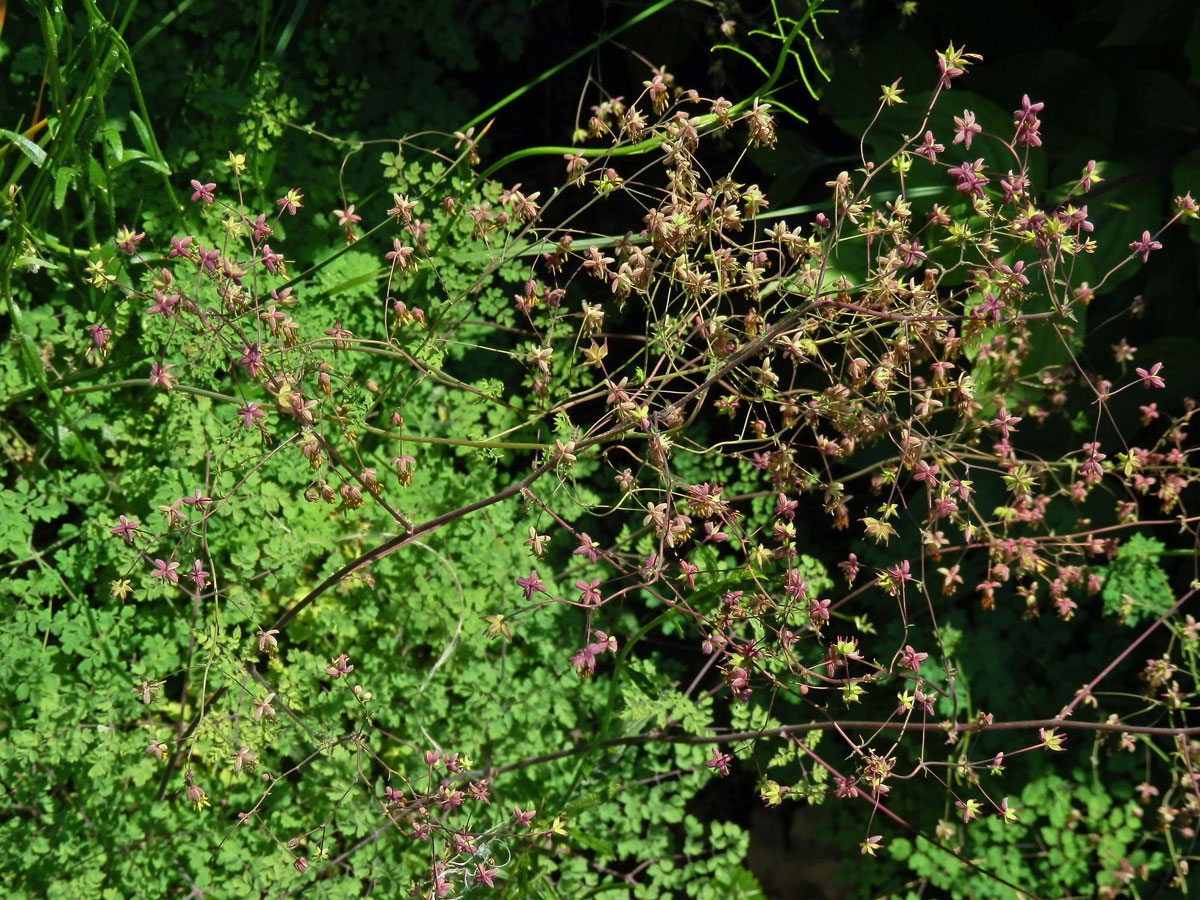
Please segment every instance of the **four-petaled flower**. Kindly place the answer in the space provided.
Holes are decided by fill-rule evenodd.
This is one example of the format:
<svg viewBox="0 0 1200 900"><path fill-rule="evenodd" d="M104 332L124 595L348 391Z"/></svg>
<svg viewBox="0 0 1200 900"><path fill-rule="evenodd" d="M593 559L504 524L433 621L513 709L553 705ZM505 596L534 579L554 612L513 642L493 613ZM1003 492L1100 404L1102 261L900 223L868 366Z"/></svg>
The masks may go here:
<svg viewBox="0 0 1200 900"><path fill-rule="evenodd" d="M139 522L129 519L124 515L119 516L119 524L110 529L110 533L114 535L120 535L128 545L132 546L135 533L139 526Z"/></svg>
<svg viewBox="0 0 1200 900"><path fill-rule="evenodd" d="M177 377L169 374L169 370L174 367L174 364L166 364L152 363L151 370L150 387L160 387L163 391L172 391Z"/></svg>
<svg viewBox="0 0 1200 900"><path fill-rule="evenodd" d="M201 560L195 559L191 569L187 576L193 581L197 591L203 590L207 586L210 573L204 570Z"/></svg>
<svg viewBox="0 0 1200 900"><path fill-rule="evenodd" d="M277 628L265 631L261 630L256 633L258 641L258 647L260 652L272 652L279 646L275 635L279 634Z"/></svg>
<svg viewBox="0 0 1200 900"><path fill-rule="evenodd" d="M343 653L338 656L331 659L331 664L325 670L326 674L336 679L350 673L354 670L354 666L349 664L347 654Z"/></svg>
<svg viewBox="0 0 1200 900"><path fill-rule="evenodd" d="M162 579L164 583L170 582L176 585L179 581L179 577L177 571L180 565L177 561L165 561L159 557L151 561L156 570L151 573L151 577Z"/></svg>
<svg viewBox="0 0 1200 900"><path fill-rule="evenodd" d="M517 585L523 589L526 601L530 601L534 592L539 592L546 593L546 587L539 581L537 570L533 569L528 577L515 579Z"/></svg>
<svg viewBox="0 0 1200 900"><path fill-rule="evenodd" d="M572 551L572 555L582 555L587 557L590 563L596 562L599 549L598 545L594 543L587 533L581 533L579 537L580 543L579 547Z"/></svg>
<svg viewBox="0 0 1200 900"><path fill-rule="evenodd" d="M255 220L249 224L252 232L252 239L255 243L259 243L272 234L274 230L265 222L265 214L259 214Z"/></svg>
<svg viewBox="0 0 1200 900"><path fill-rule="evenodd" d="M824 600L813 600L808 611L810 621L813 625L818 626L829 621L830 617L829 610L831 602L828 598Z"/></svg>
<svg viewBox="0 0 1200 900"><path fill-rule="evenodd" d="M188 788L186 792L186 797L196 808L198 812L211 804L211 801L207 798L206 793L202 787L193 783Z"/></svg>
<svg viewBox="0 0 1200 900"><path fill-rule="evenodd" d="M596 629L593 633L596 640L590 643L569 659L570 664L576 668L578 674L582 677L586 677L594 673L597 657L606 650L615 655L617 650L617 644L616 639Z"/></svg>
<svg viewBox="0 0 1200 900"><path fill-rule="evenodd" d="M88 330L91 335L92 341L95 348L102 351L106 349L108 341L112 334L111 330L98 323L89 326Z"/></svg>
<svg viewBox="0 0 1200 900"><path fill-rule="evenodd" d="M184 504L202 510L212 503L212 498L203 495L201 490L197 489L192 496L181 499Z"/></svg>
<svg viewBox="0 0 1200 900"><path fill-rule="evenodd" d="M394 206L387 211L388 217L395 217L403 223L408 223L412 218L412 213L418 204L416 201L410 201L406 195L402 196L397 194L393 194Z"/></svg>
<svg viewBox="0 0 1200 900"><path fill-rule="evenodd" d="M276 712L271 704L277 695L272 691L263 700L253 702L255 722L262 718L265 714L268 718L275 718Z"/></svg>
<svg viewBox="0 0 1200 900"><path fill-rule="evenodd" d="M729 775L729 766L733 758L731 755L723 753L718 747L712 747L712 757L704 766L718 770L723 777Z"/></svg>
<svg viewBox="0 0 1200 900"><path fill-rule="evenodd" d="M134 687L131 692L141 697L143 703L148 705L154 701L158 692L161 688L161 682L154 682L143 680Z"/></svg>
<svg viewBox="0 0 1200 900"><path fill-rule="evenodd" d="M242 418L242 427L247 429L252 428L257 420L265 417L266 413L259 408L259 403L253 402L244 407L238 408L237 412Z"/></svg>
<svg viewBox="0 0 1200 900"><path fill-rule="evenodd" d="M1165 380L1158 374L1164 366L1161 362L1155 362L1148 370L1140 367L1136 367L1135 371L1141 380L1143 387L1148 388L1165 388Z"/></svg>
<svg viewBox="0 0 1200 900"><path fill-rule="evenodd" d="M914 673L918 673L922 662L928 657L927 653L914 651L911 645L906 645L899 661L900 665L911 670Z"/></svg>
<svg viewBox="0 0 1200 900"><path fill-rule="evenodd" d="M473 879L473 884L484 884L489 887L494 887L493 877L498 873L498 868L489 868L484 863L480 862L475 864L477 873Z"/></svg>
<svg viewBox="0 0 1200 900"><path fill-rule="evenodd" d="M944 151L945 147L941 143L936 143L933 135L931 131L926 131L922 142L913 152L928 159L932 163L936 163L938 154Z"/></svg>
<svg viewBox="0 0 1200 900"><path fill-rule="evenodd" d="M982 132L981 126L976 123L974 113L968 110L964 110L962 118L954 116L955 128L955 135L952 144L963 143L965 149L970 149L973 136Z"/></svg>
<svg viewBox="0 0 1200 900"><path fill-rule="evenodd" d="M1014 118L1013 123L1016 130L1013 142L1014 146L1024 146L1039 147L1042 143L1039 133L1041 123L1037 116L1044 106L1043 102L1031 103L1027 94L1022 96L1020 109L1014 111Z"/></svg>
<svg viewBox="0 0 1200 900"><path fill-rule="evenodd" d="M988 179L983 175L984 163L983 157L972 162L964 162L959 166L949 168L946 173L957 179L956 188L959 192L981 199L984 197L983 187L988 183Z"/></svg>
<svg viewBox="0 0 1200 900"><path fill-rule="evenodd" d="M190 235L185 237L171 237L171 249L168 253L168 259L188 256L188 249L193 239Z"/></svg>
<svg viewBox="0 0 1200 900"><path fill-rule="evenodd" d="M550 539L548 535L539 534L534 526L529 526L528 531L529 536L527 540L522 543L529 548L531 553L535 558L540 560L544 554L546 545Z"/></svg>
<svg viewBox="0 0 1200 900"><path fill-rule="evenodd" d="M174 307L183 299L177 294L173 294L165 296L160 290L154 289L153 294L154 302L147 310L147 315L151 316L156 315L161 315L168 319L174 317Z"/></svg>
<svg viewBox="0 0 1200 900"><path fill-rule="evenodd" d="M601 579L597 578L589 582L582 580L576 581L574 586L580 591L580 595L579 602L585 605L592 605L599 606L602 601L598 589Z"/></svg>
<svg viewBox="0 0 1200 900"><path fill-rule="evenodd" d="M234 772L239 773L245 770L249 772L253 772L257 765L257 757L250 751L248 746L242 746L239 750L231 755Z"/></svg>
<svg viewBox="0 0 1200 900"><path fill-rule="evenodd" d="M1142 262L1146 264L1150 252L1156 250L1161 249L1162 245L1159 241L1153 240L1149 230L1143 232L1141 239L1130 243L1129 247L1133 254L1140 257Z"/></svg>
<svg viewBox="0 0 1200 900"><path fill-rule="evenodd" d="M513 810L514 820L514 826L518 828L528 826L535 814L535 810L522 811L519 807L514 806Z"/></svg>
<svg viewBox="0 0 1200 900"><path fill-rule="evenodd" d="M211 205L214 201L214 196L213 192L216 186L216 183L208 183L204 184L193 178L190 183L194 190L194 192L191 197L192 202L202 201L207 205Z"/></svg>
<svg viewBox="0 0 1200 900"><path fill-rule="evenodd" d="M338 218L339 225L344 227L352 225L361 221L361 217L355 213L355 204L349 204L345 210L339 209L333 210L333 214Z"/></svg>
<svg viewBox="0 0 1200 900"><path fill-rule="evenodd" d="M220 251L214 248L210 250L198 245L195 259L198 269L205 270L211 273L216 273L218 269L218 265L220 261Z"/></svg>

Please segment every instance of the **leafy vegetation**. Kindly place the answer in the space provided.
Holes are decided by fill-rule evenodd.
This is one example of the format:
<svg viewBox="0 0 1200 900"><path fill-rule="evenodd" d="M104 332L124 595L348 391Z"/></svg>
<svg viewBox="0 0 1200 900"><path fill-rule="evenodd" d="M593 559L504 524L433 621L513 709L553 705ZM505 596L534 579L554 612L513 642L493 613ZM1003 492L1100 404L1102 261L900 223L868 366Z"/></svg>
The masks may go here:
<svg viewBox="0 0 1200 900"><path fill-rule="evenodd" d="M705 12L714 81L738 68L728 98L616 43L659 15L694 16L666 1L644 5L487 108L453 75L526 56L525 3L494 4L474 23L433 2L375 21L352 2L311 25L303 5L229 10L199 2L64 9L36 3L5 21L0 274L10 336L0 356L5 462L0 508L2 882L13 897L267 896L760 897L765 887L748 867L747 806L810 807L837 837L859 896L1095 896L1186 890L1200 808L1195 581L1195 481L1189 432L1196 408L1176 367L1119 340L1099 372L1089 320L1105 297L1197 217L1197 202L1181 187L1166 217L1153 206L1088 212L1115 173L1089 156L1048 158L1041 125L1057 111L1014 83L1005 107L962 89L986 65L961 45L901 61L928 90L886 76L874 97L831 83L841 125L858 139L849 169L831 172L820 202L780 204L762 174L830 80L831 9ZM576 60L615 50L642 69L624 83L588 79L580 117L491 152L492 128L530 90L574 77ZM393 56L415 100L388 108L370 85ZM399 32L438 49L423 61L384 38ZM744 776L755 786L726 803L705 802Z"/></svg>

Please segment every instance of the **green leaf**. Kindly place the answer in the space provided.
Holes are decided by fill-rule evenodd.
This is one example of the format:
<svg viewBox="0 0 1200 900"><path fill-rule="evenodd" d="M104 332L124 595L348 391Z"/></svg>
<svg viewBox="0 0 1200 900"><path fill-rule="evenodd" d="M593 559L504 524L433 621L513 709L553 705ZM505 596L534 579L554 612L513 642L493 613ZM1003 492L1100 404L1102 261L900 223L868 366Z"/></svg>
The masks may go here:
<svg viewBox="0 0 1200 900"><path fill-rule="evenodd" d="M46 152L35 143L22 135L7 129L0 128L0 138L5 138L16 145L30 160L35 166L41 168L46 158Z"/></svg>
<svg viewBox="0 0 1200 900"><path fill-rule="evenodd" d="M114 163L119 163L123 161L124 153L123 143L119 132L111 126L101 130L113 159Z"/></svg>
<svg viewBox="0 0 1200 900"><path fill-rule="evenodd" d="M131 110L129 116L134 128L143 147L149 153L154 154L154 145L148 128L146 124L137 113Z"/></svg>
<svg viewBox="0 0 1200 900"><path fill-rule="evenodd" d="M160 161L147 157L142 158L140 156L137 161L143 165L155 171L165 175L171 175L170 167Z"/></svg>
<svg viewBox="0 0 1200 900"><path fill-rule="evenodd" d="M71 186L75 178L78 174L78 170L69 166L59 166L55 172L55 178L53 198L53 205L55 209L61 209L63 206L67 189Z"/></svg>

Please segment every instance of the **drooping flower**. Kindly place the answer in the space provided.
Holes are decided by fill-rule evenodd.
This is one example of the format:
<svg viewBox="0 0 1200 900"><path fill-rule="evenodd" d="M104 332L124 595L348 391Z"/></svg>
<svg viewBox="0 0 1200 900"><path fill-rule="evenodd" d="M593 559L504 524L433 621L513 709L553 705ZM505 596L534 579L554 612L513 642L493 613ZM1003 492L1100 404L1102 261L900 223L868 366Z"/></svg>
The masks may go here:
<svg viewBox="0 0 1200 900"><path fill-rule="evenodd" d="M120 515L119 520L119 524L110 529L111 534L121 536L125 541L127 545L132 546L133 542L134 536L139 526L139 522L129 519L124 515Z"/></svg>
<svg viewBox="0 0 1200 900"><path fill-rule="evenodd" d="M152 363L150 385L153 387L158 387L165 391L171 391L175 385L176 377L169 374L169 370L174 367L174 364L166 364Z"/></svg>

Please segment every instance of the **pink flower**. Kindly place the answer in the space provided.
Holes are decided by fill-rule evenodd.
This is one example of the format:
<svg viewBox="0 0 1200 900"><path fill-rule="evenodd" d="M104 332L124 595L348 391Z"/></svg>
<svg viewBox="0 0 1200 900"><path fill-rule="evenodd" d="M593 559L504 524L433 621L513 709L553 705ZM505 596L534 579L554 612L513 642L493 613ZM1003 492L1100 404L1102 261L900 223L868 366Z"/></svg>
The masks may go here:
<svg viewBox="0 0 1200 900"><path fill-rule="evenodd" d="M168 259L188 256L188 249L193 239L190 235L182 238L178 237L171 237L171 243L172 247L168 254Z"/></svg>
<svg viewBox="0 0 1200 900"><path fill-rule="evenodd" d="M587 533L581 533L579 538L580 542L580 546L573 551L571 555L582 555L587 557L590 562L596 562L599 549L598 545L594 543Z"/></svg>
<svg viewBox="0 0 1200 900"><path fill-rule="evenodd" d="M530 601L534 592L546 593L546 587L540 582L536 569L533 569L528 577L515 579L516 584L523 589L526 601Z"/></svg>
<svg viewBox="0 0 1200 900"><path fill-rule="evenodd" d="M279 274L283 260L283 255L272 251L268 244L264 244L260 250L263 263L268 270L273 274Z"/></svg>
<svg viewBox="0 0 1200 900"><path fill-rule="evenodd" d="M136 521L127 519L126 515L120 515L119 520L120 524L110 529L110 533L115 536L120 535L128 545L132 546L134 535L140 524Z"/></svg>
<svg viewBox="0 0 1200 900"><path fill-rule="evenodd" d="M202 201L207 205L211 205L214 201L214 196L213 192L216 186L215 183L202 184L194 178L190 183L194 190L194 192L191 197L192 202Z"/></svg>
<svg viewBox="0 0 1200 900"><path fill-rule="evenodd" d="M513 810L514 818L514 827L518 828L528 826L535 814L535 810L530 810L524 811L515 806Z"/></svg>
<svg viewBox="0 0 1200 900"><path fill-rule="evenodd" d="M983 174L984 164L983 158L979 158L972 163L964 161L960 166L948 168L947 173L957 179L956 188L959 192L982 199L984 195L983 188L989 181Z"/></svg>
<svg viewBox="0 0 1200 900"><path fill-rule="evenodd" d="M253 427L256 420L265 418L266 413L261 410L258 403L252 402L247 406L239 408L237 412L242 418L242 427L248 429Z"/></svg>
<svg viewBox="0 0 1200 900"><path fill-rule="evenodd" d="M259 243L272 234L273 230L265 221L265 214L259 214L255 220L250 225L252 232L252 238L255 243Z"/></svg>
<svg viewBox="0 0 1200 900"><path fill-rule="evenodd" d="M150 387L158 387L165 391L171 391L175 384L175 376L169 375L169 369L174 367L174 364L167 364L161 365L157 363L152 363L152 369L150 383Z"/></svg>
<svg viewBox="0 0 1200 900"><path fill-rule="evenodd" d="M1090 190L1094 183L1104 180L1100 177L1098 163L1094 160L1089 160L1084 169L1082 179L1080 183L1082 188L1085 192Z"/></svg>
<svg viewBox="0 0 1200 900"><path fill-rule="evenodd" d="M385 256L386 261L394 263L400 271L405 271L416 266L411 257L415 252L415 248L403 245L399 238L393 238L393 250L388 252Z"/></svg>
<svg viewBox="0 0 1200 900"><path fill-rule="evenodd" d="M112 331L99 324L94 324L88 327L88 330L91 335L92 341L96 349L103 350L108 346L108 339L112 336Z"/></svg>
<svg viewBox="0 0 1200 900"><path fill-rule="evenodd" d="M712 750L712 759L705 763L706 767L713 768L720 772L723 777L729 775L729 765L732 761L732 756L721 752L719 748L715 747Z"/></svg>
<svg viewBox="0 0 1200 900"><path fill-rule="evenodd" d="M900 665L911 670L914 673L918 673L921 664L929 655L923 652L916 652L910 645L906 645L899 661Z"/></svg>
<svg viewBox="0 0 1200 900"><path fill-rule="evenodd" d="M201 490L197 489L191 497L182 498L182 502L186 505L191 506L203 510L213 502L211 498L202 494Z"/></svg>
<svg viewBox="0 0 1200 900"><path fill-rule="evenodd" d="M276 698L276 693L267 693L266 697L259 701L253 701L254 710L254 720L257 721L264 715L270 718L276 717L276 712L271 705L272 701Z"/></svg>
<svg viewBox="0 0 1200 900"><path fill-rule="evenodd" d="M915 149L914 154L922 156L926 158L932 163L936 163L937 159L937 154L944 151L944 145L935 142L934 137L931 131L927 131L920 146Z"/></svg>
<svg viewBox="0 0 1200 900"><path fill-rule="evenodd" d="M499 872L498 868L490 868L481 862L476 864L476 869L477 873L473 880L473 884L484 884L489 887L494 887L493 877Z"/></svg>
<svg viewBox="0 0 1200 900"><path fill-rule="evenodd" d="M217 249L207 250L198 244L196 261L198 268L216 274L220 260L220 253Z"/></svg>
<svg viewBox="0 0 1200 900"><path fill-rule="evenodd" d="M175 584L179 583L179 577L177 571L180 565L177 561L165 561L161 559L154 559L152 563L156 570L150 576L161 579L165 583L169 582Z"/></svg>
<svg viewBox="0 0 1200 900"><path fill-rule="evenodd" d="M607 635L603 632L597 630L592 633L596 640L590 643L569 659L570 664L576 668L578 674L582 677L586 677L594 673L597 657L606 650L616 655L617 645L616 639Z"/></svg>
<svg viewBox="0 0 1200 900"><path fill-rule="evenodd" d="M207 586L210 573L204 570L201 560L197 559L193 562L191 570L188 576L193 582L197 590L202 590Z"/></svg>
<svg viewBox="0 0 1200 900"><path fill-rule="evenodd" d="M355 204L349 204L345 210L339 209L333 210L333 214L338 218L339 225L345 227L357 223L361 221L361 217L355 213Z"/></svg>
<svg viewBox="0 0 1200 900"><path fill-rule="evenodd" d="M256 635L260 652L268 652L278 647L278 643L275 636L279 633L278 628L265 631L258 631Z"/></svg>
<svg viewBox="0 0 1200 900"><path fill-rule="evenodd" d="M575 586L580 592L579 602L586 605L592 605L599 606L602 601L598 589L601 580L597 578L589 582L582 580L575 582Z"/></svg>
<svg viewBox="0 0 1200 900"><path fill-rule="evenodd" d="M147 315L161 315L168 319L174 316L174 307L182 300L181 296L177 294L173 294L166 296L157 288L153 292L154 304L147 309Z"/></svg>
<svg viewBox="0 0 1200 900"><path fill-rule="evenodd" d="M1143 263L1147 262L1149 253L1162 247L1161 243L1152 239L1149 231L1144 231L1140 240L1130 243L1129 248L1136 255L1140 257Z"/></svg>
<svg viewBox="0 0 1200 900"><path fill-rule="evenodd" d="M1148 388L1165 388L1165 380L1157 374L1163 367L1162 362L1156 362L1151 366L1149 370L1139 367L1134 370L1141 380L1143 387Z"/></svg>
<svg viewBox="0 0 1200 900"><path fill-rule="evenodd" d="M1031 103L1027 94L1022 97L1020 109L1014 111L1013 123L1016 129L1014 140L1014 146L1024 146L1039 147L1042 143L1039 133L1041 123L1037 116L1044 106L1043 102Z"/></svg>
<svg viewBox="0 0 1200 900"><path fill-rule="evenodd" d="M982 132L981 126L976 124L974 113L965 109L962 117L954 117L955 127L955 135L952 144L963 143L965 149L970 149L973 136Z"/></svg>

